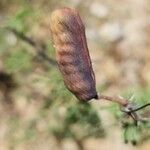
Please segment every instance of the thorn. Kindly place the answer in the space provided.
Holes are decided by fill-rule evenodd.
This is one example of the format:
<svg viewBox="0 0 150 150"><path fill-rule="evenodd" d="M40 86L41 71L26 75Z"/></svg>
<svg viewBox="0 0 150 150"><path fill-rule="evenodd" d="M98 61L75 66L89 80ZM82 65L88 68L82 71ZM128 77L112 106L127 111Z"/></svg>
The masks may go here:
<svg viewBox="0 0 150 150"><path fill-rule="evenodd" d="M129 99L129 101L131 101L135 98L135 94L132 94Z"/></svg>

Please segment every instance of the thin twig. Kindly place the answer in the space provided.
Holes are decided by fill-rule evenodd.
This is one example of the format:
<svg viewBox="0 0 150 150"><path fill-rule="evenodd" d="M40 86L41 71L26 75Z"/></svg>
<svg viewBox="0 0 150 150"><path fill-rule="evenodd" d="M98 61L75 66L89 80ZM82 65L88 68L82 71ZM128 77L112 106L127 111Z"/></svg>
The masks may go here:
<svg viewBox="0 0 150 150"><path fill-rule="evenodd" d="M150 103L146 104L137 108L130 111L128 112L135 112L140 110L148 106L150 106Z"/></svg>
<svg viewBox="0 0 150 150"><path fill-rule="evenodd" d="M13 28L7 27L6 29L12 32L14 35L22 40L27 43L35 49L37 53L37 55L45 61L46 61L50 64L52 65L56 65L56 61L48 56L45 52L45 49L41 46L35 42L35 41L28 37L23 33L19 31L17 31L17 30Z"/></svg>

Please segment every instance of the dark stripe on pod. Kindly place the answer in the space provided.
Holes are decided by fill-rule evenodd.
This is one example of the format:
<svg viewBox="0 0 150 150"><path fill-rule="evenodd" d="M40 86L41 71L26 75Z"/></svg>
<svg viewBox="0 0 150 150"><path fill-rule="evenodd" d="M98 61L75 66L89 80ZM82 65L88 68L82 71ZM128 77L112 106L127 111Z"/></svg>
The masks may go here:
<svg viewBox="0 0 150 150"><path fill-rule="evenodd" d="M57 10L53 12L51 16L50 25L53 42L55 46L56 52L56 57L58 65L59 68L62 74L64 82L67 88L80 100L89 100L93 98L97 98L97 94L95 84L95 77L91 63L85 35L85 29L81 19L78 13L75 9L67 8L63 8Z"/></svg>

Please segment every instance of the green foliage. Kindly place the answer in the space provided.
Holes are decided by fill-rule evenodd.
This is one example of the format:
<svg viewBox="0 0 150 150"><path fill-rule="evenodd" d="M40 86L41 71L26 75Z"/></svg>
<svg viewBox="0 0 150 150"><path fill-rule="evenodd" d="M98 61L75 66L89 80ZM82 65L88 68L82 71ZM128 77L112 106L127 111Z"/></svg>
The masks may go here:
<svg viewBox="0 0 150 150"><path fill-rule="evenodd" d="M122 122L122 129L123 127L122 133L124 140L125 143L133 143L131 144L135 145L139 142L140 138L140 135L141 127L139 122L138 125L132 120L129 120L129 118L125 120L125 117Z"/></svg>
<svg viewBox="0 0 150 150"><path fill-rule="evenodd" d="M68 107L66 116L65 120L66 124L73 124L79 122L85 124L90 123L88 124L95 125L100 121L99 117L97 116L96 112L89 103L81 102L79 103L78 104L77 102L76 107L72 105Z"/></svg>
<svg viewBox="0 0 150 150"><path fill-rule="evenodd" d="M126 124L126 126L124 126L124 129L123 134L125 143L131 142L133 145L136 145L139 140L140 136L139 134L140 128L139 127L135 127L135 124L133 123L128 124L130 123Z"/></svg>
<svg viewBox="0 0 150 150"><path fill-rule="evenodd" d="M73 103L65 107L67 107L67 108L63 117L61 118L59 115L55 116L57 121L57 125L55 123L55 125L50 127L50 130L53 134L55 136L58 138L60 137L62 141L62 139L68 137L73 138L76 140L81 140L85 138L92 137L102 137L105 135L104 130L102 126L101 121L98 115L96 110L92 107L92 105L88 103L79 102L77 103ZM58 122L61 121L60 124Z"/></svg>
<svg viewBox="0 0 150 150"><path fill-rule="evenodd" d="M23 71L24 72L31 69L31 59L32 59L30 55L29 54L25 49L17 49L17 50L13 52L7 57L6 57L4 61L6 63L4 63L7 70L11 72Z"/></svg>

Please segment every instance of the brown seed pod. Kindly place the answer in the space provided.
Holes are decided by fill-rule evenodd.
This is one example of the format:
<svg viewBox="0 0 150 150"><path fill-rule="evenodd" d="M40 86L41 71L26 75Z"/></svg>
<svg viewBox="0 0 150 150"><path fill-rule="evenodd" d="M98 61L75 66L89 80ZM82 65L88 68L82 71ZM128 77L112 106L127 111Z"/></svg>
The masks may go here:
<svg viewBox="0 0 150 150"><path fill-rule="evenodd" d="M93 98L97 98L97 94L95 84L95 76L92 67L88 49L85 34L85 28L81 19L78 13L75 9L67 8L63 8L54 11L51 16L51 25L50 27L54 46L56 50L56 57L58 65L63 77L63 79L67 88L80 100L89 100Z"/></svg>

